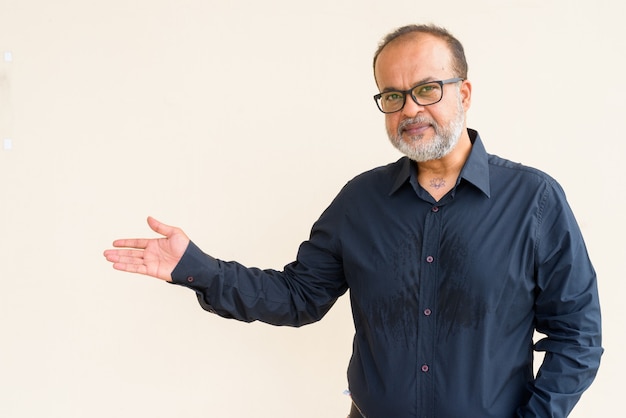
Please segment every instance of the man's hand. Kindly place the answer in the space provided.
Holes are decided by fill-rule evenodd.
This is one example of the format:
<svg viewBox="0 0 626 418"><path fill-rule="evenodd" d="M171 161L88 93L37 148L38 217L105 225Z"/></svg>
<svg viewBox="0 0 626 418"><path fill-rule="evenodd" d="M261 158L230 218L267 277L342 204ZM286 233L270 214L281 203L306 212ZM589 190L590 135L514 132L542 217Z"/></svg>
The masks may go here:
<svg viewBox="0 0 626 418"><path fill-rule="evenodd" d="M161 223L152 217L148 217L148 224L152 230L164 236L164 238L142 239L118 239L113 242L113 246L119 249L110 249L105 251L104 255L107 260L113 263L113 267L118 270L152 276L167 281L172 281L171 274L183 255L190 241L186 234L179 228L166 225Z"/></svg>

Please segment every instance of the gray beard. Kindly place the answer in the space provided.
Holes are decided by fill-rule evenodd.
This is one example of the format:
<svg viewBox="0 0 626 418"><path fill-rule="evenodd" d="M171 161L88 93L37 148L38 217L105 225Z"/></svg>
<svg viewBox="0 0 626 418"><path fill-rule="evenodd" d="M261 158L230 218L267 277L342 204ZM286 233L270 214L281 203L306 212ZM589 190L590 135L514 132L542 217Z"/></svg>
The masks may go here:
<svg viewBox="0 0 626 418"><path fill-rule="evenodd" d="M397 132L394 134L388 132L389 139L396 148L410 159L417 162L422 162L441 159L452 151L459 141L464 125L465 115L460 96L458 96L457 117L450 122L448 126L444 127L440 126L433 120L424 116L418 116L414 118L404 120L399 124ZM429 142L422 142L423 135L410 136L406 141L402 136L401 132L404 127L409 124L418 124L421 123L427 123L431 125L435 131L435 136Z"/></svg>

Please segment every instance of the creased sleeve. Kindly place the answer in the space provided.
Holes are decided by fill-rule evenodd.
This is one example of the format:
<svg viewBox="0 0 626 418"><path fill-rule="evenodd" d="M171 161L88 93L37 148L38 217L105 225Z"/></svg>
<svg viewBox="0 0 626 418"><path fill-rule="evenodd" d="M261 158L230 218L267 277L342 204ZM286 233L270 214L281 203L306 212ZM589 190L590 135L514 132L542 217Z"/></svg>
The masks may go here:
<svg viewBox="0 0 626 418"><path fill-rule="evenodd" d="M590 385L596 376L603 350L601 346L601 316L596 276L578 226L562 190L557 183L549 183L545 191L537 219L536 254L536 293L535 312L536 330L546 336L536 343L535 350L545 352L544 360L532 385L530 401L518 412L518 417L565 417L570 413L582 394Z"/></svg>
<svg viewBox="0 0 626 418"><path fill-rule="evenodd" d="M249 322L257 320L275 325L300 326L320 320L347 289L337 242L340 229L341 215L335 206L331 205L314 225L309 239L301 244L295 261L285 266L283 271L247 267L237 262L220 260L204 253L192 242L172 274L173 283L187 287L195 291L201 306L206 310L224 317Z"/></svg>

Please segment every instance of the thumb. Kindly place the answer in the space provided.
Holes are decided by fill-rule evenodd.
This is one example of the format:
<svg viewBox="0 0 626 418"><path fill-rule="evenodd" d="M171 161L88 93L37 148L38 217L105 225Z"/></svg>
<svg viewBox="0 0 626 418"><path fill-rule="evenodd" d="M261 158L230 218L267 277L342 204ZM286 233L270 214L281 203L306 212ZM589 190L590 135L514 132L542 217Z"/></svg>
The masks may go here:
<svg viewBox="0 0 626 418"><path fill-rule="evenodd" d="M175 228L172 226L167 225L160 222L154 218L150 216L147 219L148 224L152 230L164 236L168 237L173 234Z"/></svg>

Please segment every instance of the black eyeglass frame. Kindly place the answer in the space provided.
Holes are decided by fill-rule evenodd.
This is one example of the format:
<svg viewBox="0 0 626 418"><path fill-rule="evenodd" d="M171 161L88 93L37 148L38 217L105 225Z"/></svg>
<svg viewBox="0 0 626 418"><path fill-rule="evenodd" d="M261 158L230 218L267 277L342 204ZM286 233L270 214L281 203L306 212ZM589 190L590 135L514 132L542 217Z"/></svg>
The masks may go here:
<svg viewBox="0 0 626 418"><path fill-rule="evenodd" d="M466 79L457 77L444 80L437 80L420 83L407 90L390 91L377 94L373 96L377 106L380 111L385 114L389 114L397 112L402 110L406 103L406 99L409 95L417 105L422 106L429 106L437 103L441 101L443 97L443 85L450 84L465 80ZM441 93L441 97L436 101L432 103L425 104L421 104L413 93L415 89L424 85L431 84L434 83L439 84L442 90ZM382 95L389 93L401 93L403 96L403 101L402 105L399 109L389 112L384 111L379 101L382 97Z"/></svg>

